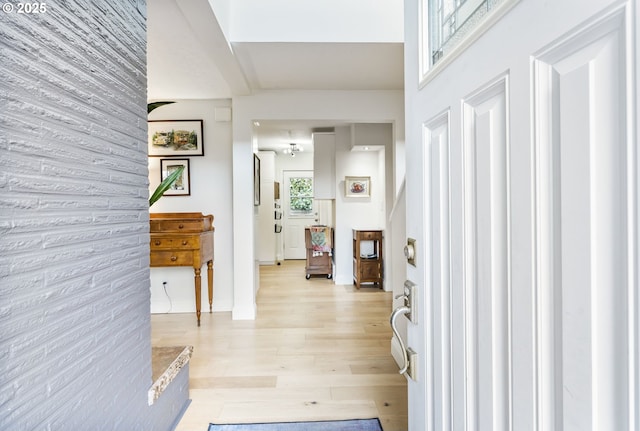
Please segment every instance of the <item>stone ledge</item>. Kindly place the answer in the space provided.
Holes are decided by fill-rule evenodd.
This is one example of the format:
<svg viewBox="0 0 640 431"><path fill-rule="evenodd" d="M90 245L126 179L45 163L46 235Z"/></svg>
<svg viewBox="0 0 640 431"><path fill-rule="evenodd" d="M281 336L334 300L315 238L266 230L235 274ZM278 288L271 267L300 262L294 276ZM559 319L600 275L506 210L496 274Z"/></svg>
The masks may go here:
<svg viewBox="0 0 640 431"><path fill-rule="evenodd" d="M152 377L154 382L148 392L148 404L151 405L158 399L161 394L189 361L193 352L193 346L171 346L167 347L152 347Z"/></svg>

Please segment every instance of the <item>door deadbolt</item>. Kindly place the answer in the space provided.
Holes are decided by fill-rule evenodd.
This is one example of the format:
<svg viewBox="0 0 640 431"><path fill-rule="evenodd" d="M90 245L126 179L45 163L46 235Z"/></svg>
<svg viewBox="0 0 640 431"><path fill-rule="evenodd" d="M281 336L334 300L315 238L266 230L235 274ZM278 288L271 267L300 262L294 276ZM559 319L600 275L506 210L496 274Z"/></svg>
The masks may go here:
<svg viewBox="0 0 640 431"><path fill-rule="evenodd" d="M416 240L412 238L408 238L407 243L404 248L404 254L406 258L408 263L414 266L416 266L415 255L416 251L415 250L415 244Z"/></svg>

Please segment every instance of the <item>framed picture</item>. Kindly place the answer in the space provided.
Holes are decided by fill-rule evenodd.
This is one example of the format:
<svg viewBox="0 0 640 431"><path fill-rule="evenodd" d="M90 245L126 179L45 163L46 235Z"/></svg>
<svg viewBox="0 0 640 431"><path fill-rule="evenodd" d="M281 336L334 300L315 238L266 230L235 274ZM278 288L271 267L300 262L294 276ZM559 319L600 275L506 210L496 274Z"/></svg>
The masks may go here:
<svg viewBox="0 0 640 431"><path fill-rule="evenodd" d="M182 174L168 190L162 196L186 196L190 195L190 178L189 159L161 159L160 162L161 181L162 181L179 167L184 166L184 170Z"/></svg>
<svg viewBox="0 0 640 431"><path fill-rule="evenodd" d="M371 197L370 190L371 185L370 182L370 177L358 177L347 176L345 179L345 197Z"/></svg>
<svg viewBox="0 0 640 431"><path fill-rule="evenodd" d="M256 154L254 154L254 206L260 206L260 160Z"/></svg>
<svg viewBox="0 0 640 431"><path fill-rule="evenodd" d="M148 123L148 155L152 157L171 157L200 156L204 156L203 135L203 120L172 120L168 121L150 120Z"/></svg>

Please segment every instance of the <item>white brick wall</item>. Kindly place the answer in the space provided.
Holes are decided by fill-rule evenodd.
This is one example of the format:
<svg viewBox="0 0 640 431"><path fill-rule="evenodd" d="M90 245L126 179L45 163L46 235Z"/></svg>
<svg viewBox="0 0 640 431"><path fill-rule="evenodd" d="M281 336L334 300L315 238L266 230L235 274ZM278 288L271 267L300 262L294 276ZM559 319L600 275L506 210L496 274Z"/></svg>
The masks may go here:
<svg viewBox="0 0 640 431"><path fill-rule="evenodd" d="M160 412L147 406L147 391L151 384L148 245L148 183L146 144L146 13L144 0L57 0L46 3L46 12L37 14L0 13L0 430L164 430L175 420L175 411Z"/></svg>

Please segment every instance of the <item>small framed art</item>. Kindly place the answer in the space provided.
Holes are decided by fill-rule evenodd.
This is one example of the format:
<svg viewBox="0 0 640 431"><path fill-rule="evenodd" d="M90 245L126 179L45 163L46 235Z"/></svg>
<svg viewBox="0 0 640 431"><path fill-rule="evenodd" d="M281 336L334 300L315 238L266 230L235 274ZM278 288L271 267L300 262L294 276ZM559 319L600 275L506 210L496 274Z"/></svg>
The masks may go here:
<svg viewBox="0 0 640 431"><path fill-rule="evenodd" d="M162 181L173 172L183 166L184 166L184 170L182 174L174 183L162 196L186 196L190 195L190 176L189 159L160 159L161 182Z"/></svg>
<svg viewBox="0 0 640 431"><path fill-rule="evenodd" d="M370 177L362 177L347 176L345 179L345 197L357 197L362 198L371 196L370 191L371 184L370 183Z"/></svg>
<svg viewBox="0 0 640 431"><path fill-rule="evenodd" d="M171 157L200 156L204 156L203 133L203 120L150 120L148 123L148 155L152 157Z"/></svg>

